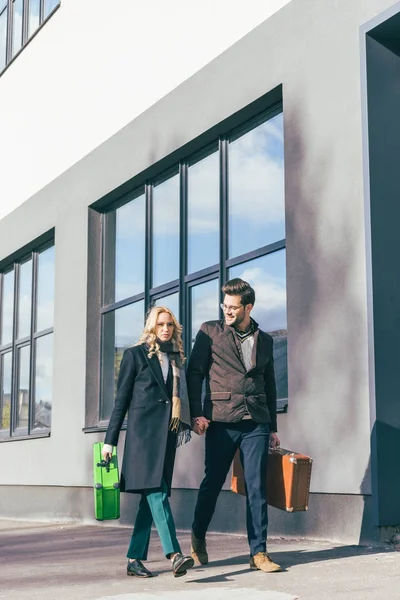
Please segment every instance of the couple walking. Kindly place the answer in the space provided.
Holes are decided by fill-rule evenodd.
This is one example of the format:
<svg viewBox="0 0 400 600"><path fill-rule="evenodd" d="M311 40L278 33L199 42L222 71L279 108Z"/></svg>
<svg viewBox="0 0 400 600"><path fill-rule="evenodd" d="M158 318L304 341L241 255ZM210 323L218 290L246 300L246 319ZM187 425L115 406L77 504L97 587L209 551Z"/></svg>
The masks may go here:
<svg viewBox="0 0 400 600"><path fill-rule="evenodd" d="M121 491L142 494L127 555L127 574L139 577L151 577L152 573L142 564L147 558L151 528L153 520L160 537L164 554L171 562L173 576L183 576L195 563L208 564L206 533L214 512L217 500L236 452L239 447L246 485L246 519L251 568L269 572L282 570L266 553L267 524L266 475L268 447L279 446L276 419L276 391L273 360L273 338L259 329L250 314L255 302L255 292L248 283L240 279L232 279L222 287L224 320L203 323L197 335L185 376L183 343L181 337L182 327L168 307L156 306L150 310L143 332L136 346L126 349L121 363L115 403L106 434L103 452L104 459L117 444L121 427L128 412L126 437L121 474ZM189 441L192 429L198 435L205 435L205 475L199 490L191 533L191 555L183 555L177 538L169 501L176 449L180 444ZM206 383L206 395L203 404L201 399L204 379Z"/></svg>

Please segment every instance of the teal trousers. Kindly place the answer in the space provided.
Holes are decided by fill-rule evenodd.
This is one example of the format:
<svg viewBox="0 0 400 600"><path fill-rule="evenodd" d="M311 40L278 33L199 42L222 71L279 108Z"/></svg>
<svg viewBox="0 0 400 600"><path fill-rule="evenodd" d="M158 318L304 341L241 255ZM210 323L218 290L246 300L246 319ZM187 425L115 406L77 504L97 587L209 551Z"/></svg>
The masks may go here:
<svg viewBox="0 0 400 600"><path fill-rule="evenodd" d="M153 521L159 535L165 556L167 556L172 553L181 552L180 546L176 537L175 525L169 502L167 487L163 479L161 488L154 490L145 490L142 494L132 536L127 554L128 558L144 560L147 559L151 528Z"/></svg>

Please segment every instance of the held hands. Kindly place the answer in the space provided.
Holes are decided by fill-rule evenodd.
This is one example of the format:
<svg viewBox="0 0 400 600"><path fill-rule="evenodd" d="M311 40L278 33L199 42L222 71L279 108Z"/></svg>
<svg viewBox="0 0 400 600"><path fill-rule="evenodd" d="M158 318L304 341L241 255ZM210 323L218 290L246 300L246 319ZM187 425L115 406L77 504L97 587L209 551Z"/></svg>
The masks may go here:
<svg viewBox="0 0 400 600"><path fill-rule="evenodd" d="M280 440L276 432L271 432L270 435L269 445L271 449L278 448L280 445Z"/></svg>
<svg viewBox="0 0 400 600"><path fill-rule="evenodd" d="M112 456L113 446L108 444L104 444L102 450L102 456L104 460L107 460L107 457L109 454L110 460Z"/></svg>
<svg viewBox="0 0 400 600"><path fill-rule="evenodd" d="M192 428L194 432L198 435L203 435L207 429L209 425L210 421L201 415L200 417L196 417L192 419Z"/></svg>

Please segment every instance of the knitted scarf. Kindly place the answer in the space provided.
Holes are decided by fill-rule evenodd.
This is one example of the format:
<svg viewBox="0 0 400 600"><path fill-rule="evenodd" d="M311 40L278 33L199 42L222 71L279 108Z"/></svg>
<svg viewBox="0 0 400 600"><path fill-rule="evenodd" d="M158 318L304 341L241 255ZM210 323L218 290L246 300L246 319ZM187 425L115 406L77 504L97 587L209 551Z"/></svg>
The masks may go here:
<svg viewBox="0 0 400 600"><path fill-rule="evenodd" d="M172 342L165 342L156 339L162 353L167 353L172 369L172 412L169 425L169 429L177 434L177 447L191 440L191 425L190 410L186 382L186 378L185 371L182 364L178 348L176 344Z"/></svg>

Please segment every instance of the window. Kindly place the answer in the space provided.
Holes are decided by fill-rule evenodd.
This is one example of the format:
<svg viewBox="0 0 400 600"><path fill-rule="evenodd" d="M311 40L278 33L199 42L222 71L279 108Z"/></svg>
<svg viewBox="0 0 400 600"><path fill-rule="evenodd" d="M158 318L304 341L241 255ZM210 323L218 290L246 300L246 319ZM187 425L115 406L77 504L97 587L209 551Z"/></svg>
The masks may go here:
<svg viewBox="0 0 400 600"><path fill-rule="evenodd" d="M0 0L0 74L4 69L29 40L39 27L51 14L60 3L60 0Z"/></svg>
<svg viewBox="0 0 400 600"><path fill-rule="evenodd" d="M252 314L262 328L274 337L274 353L280 410L287 408L287 349L285 241L283 135L282 107L277 107L213 142L170 170L157 176L135 192L121 199L103 214L103 289L101 337L102 345L100 408L97 421L107 421L112 409L120 361L125 348L136 343L143 328L146 310L154 304L169 306L182 323L185 348L188 355L202 321L220 318L221 285L229 278L240 277L250 282L256 290L256 303Z"/></svg>
<svg viewBox="0 0 400 600"><path fill-rule="evenodd" d="M0 439L49 434L51 423L52 397L53 343L54 287L54 245L47 245L9 265L0 274Z"/></svg>

